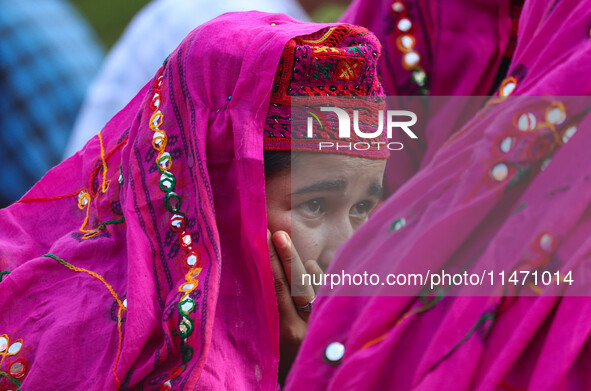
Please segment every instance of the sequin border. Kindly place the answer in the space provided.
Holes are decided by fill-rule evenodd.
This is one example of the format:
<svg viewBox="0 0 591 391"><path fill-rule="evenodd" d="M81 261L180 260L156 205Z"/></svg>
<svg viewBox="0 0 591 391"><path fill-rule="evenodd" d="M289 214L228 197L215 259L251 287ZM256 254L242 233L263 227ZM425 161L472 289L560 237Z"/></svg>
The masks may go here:
<svg viewBox="0 0 591 391"><path fill-rule="evenodd" d="M185 252L184 265L188 270L183 283L178 289L182 294L178 304L179 322L175 334L181 337L180 351L182 355L183 365L172 370L162 384L159 390L164 391L172 389L171 380L178 377L184 371L185 365L193 357L193 349L187 343L188 337L192 334L194 327L193 319L189 315L196 309L196 302L189 296L198 286L198 277L201 271L199 254L192 249L193 242L191 233L186 230L186 217L181 211L181 197L174 191L176 184L176 179L171 170L173 162L172 157L166 149L168 139L166 131L163 127L164 115L160 110L162 99L161 88L165 65L159 70L152 87L152 94L151 105L152 114L149 121L150 128L153 132L152 141L152 146L157 152L155 163L160 174L159 189L165 193L164 206L172 215L169 223L170 229L177 233L180 246Z"/></svg>

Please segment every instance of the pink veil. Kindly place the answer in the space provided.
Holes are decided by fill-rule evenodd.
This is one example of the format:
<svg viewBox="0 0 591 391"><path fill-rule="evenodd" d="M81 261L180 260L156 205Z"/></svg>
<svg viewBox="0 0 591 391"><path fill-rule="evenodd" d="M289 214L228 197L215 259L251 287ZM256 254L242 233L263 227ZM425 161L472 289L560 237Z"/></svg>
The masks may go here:
<svg viewBox="0 0 591 391"><path fill-rule="evenodd" d="M266 238L263 156L263 127L275 72L286 42L295 36L308 34L326 26L295 21L285 15L253 12L226 14L194 30L169 57L156 77L78 153L49 172L22 200L0 212L0 388L109 390L116 389L276 389L279 350L277 306Z"/></svg>

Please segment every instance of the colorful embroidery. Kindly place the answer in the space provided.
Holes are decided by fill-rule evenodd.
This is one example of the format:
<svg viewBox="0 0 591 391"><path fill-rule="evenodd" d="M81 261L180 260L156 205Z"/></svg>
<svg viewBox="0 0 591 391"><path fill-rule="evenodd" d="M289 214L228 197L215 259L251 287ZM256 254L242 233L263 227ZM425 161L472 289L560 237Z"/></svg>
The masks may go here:
<svg viewBox="0 0 591 391"><path fill-rule="evenodd" d="M101 151L100 156L101 156L100 163L93 172L90 177L90 183L93 183L100 169L102 168L102 179L99 188L94 191L90 191L85 188L80 190L78 194L78 208L82 210L86 209L85 218L79 230L83 234L81 239L84 240L92 238L96 236L109 225L114 224L118 224L124 222L124 218L108 220L100 223L96 228L88 228L87 225L89 221L91 204L100 189L100 193L106 193L109 187L110 183L107 179L108 166L107 162L113 153L127 143L127 137L114 148L113 150L106 154L101 133L99 131L98 136ZM120 165L119 182L121 186L123 182L123 178Z"/></svg>
<svg viewBox="0 0 591 391"><path fill-rule="evenodd" d="M357 81L363 68L363 61L355 60L342 60L338 63L335 74L337 81Z"/></svg>
<svg viewBox="0 0 591 391"><path fill-rule="evenodd" d="M319 86L326 87L328 91L320 94L321 96L332 95L357 96L382 95L381 87L375 76L376 59L379 51L379 43L375 41L374 37L361 27L342 25L328 29L324 29L305 37L296 37L287 43L281 58L276 72L270 101L271 105L290 106L292 96L316 96L315 89ZM341 63L341 73L336 72L339 61L347 60L354 73L354 77L349 73L342 71L347 71L347 67ZM353 87L354 82L359 89L343 90L343 87ZM289 119L289 112L281 116ZM340 94L331 94L338 89ZM359 63L359 70L354 64ZM267 120L266 125L272 123ZM314 90L311 94L310 89Z"/></svg>
<svg viewBox="0 0 591 391"><path fill-rule="evenodd" d="M113 372L115 380L120 389L121 383L116 372L122 346L122 314L121 316L122 311L126 310L126 305L122 302L112 286L105 281L104 277L96 273L83 268L79 268L69 263L53 254L49 253L42 256L45 257L50 257L69 269L76 272L80 272L88 274L102 282L104 286L108 289L111 294L115 299L118 305L117 322L117 327L119 336L117 352L113 368Z"/></svg>
<svg viewBox="0 0 591 391"><path fill-rule="evenodd" d="M312 80L328 80L332 79L332 71L335 66L335 62L314 62L313 64L315 69L312 73Z"/></svg>
<svg viewBox="0 0 591 391"><path fill-rule="evenodd" d="M79 230L82 234L81 239L84 240L95 237L109 225L121 223L125 221L123 217L102 222L95 228L87 228L89 222L91 205L96 196L98 191L102 193L106 193L111 182L107 180L108 167L107 163L111 156L126 144L128 139L128 134L111 150L106 154L101 133L99 131L98 136L101 150L100 157L100 162L93 171L90 176L90 186L83 188L71 193L57 196L36 198L24 198L16 202L27 203L59 200L65 198L76 197L77 207L82 210L86 209L85 217ZM101 169L102 169L102 179L100 183L93 187L92 185ZM123 185L123 178L120 165L119 184Z"/></svg>
<svg viewBox="0 0 591 391"><path fill-rule="evenodd" d="M341 50L337 49L338 48L324 46L320 46L318 47L314 47L313 50L314 54L327 53L325 54L334 53L340 54L341 52Z"/></svg>
<svg viewBox="0 0 591 391"><path fill-rule="evenodd" d="M102 136L101 132L99 132L98 135L99 140L100 144L101 154L101 159L103 170L103 176L101 189L102 193L106 193L107 189L108 189L109 183L106 179L107 174L108 170L108 166L105 159L105 154Z"/></svg>
<svg viewBox="0 0 591 391"><path fill-rule="evenodd" d="M517 80L513 77L512 76L507 78L501 83L501 85L499 89L499 95L502 97L506 97L511 95L517 86Z"/></svg>
<svg viewBox="0 0 591 391"><path fill-rule="evenodd" d="M318 39L312 39L306 40L308 39L303 39L299 40L303 43L312 44L318 44L323 42L327 40L331 35L336 28L337 27L333 27L329 29Z"/></svg>
<svg viewBox="0 0 591 391"><path fill-rule="evenodd" d="M391 5L391 10L394 18L395 31L399 34L396 40L396 46L402 53L402 66L407 70L411 71L411 81L418 86L419 95L428 95L430 92L427 85L427 75L421 65L421 56L415 49L416 43L416 39L412 32L414 24L409 15L409 7L403 0L395 0Z"/></svg>
<svg viewBox="0 0 591 391"><path fill-rule="evenodd" d="M339 140L338 134L335 138L328 128L312 142L307 138L306 126L297 126L306 120L293 115L291 104L301 105L305 101L297 97L307 97L305 106L327 105L329 97L363 97L363 99L341 100L356 109L362 109L359 115L362 123L360 129L364 132L374 132L377 125L375 114L362 116L361 112L374 113L383 107L383 90L378 80L376 69L380 46L376 39L364 28L353 26L342 25L329 29L323 29L311 35L293 38L286 45L276 72L264 129L264 150L285 151L318 151L318 139ZM386 158L387 155L371 148L370 152L340 151L339 153L375 158ZM363 141L356 132L351 137L351 141Z"/></svg>
<svg viewBox="0 0 591 391"><path fill-rule="evenodd" d="M85 227L88 223L90 215L90 211L91 197L87 190L83 189L78 195L78 209L86 209L86 213L85 218L81 227L80 228L80 232L85 233L82 237L83 240L91 238L99 234L101 230L105 229L107 225L117 224L125 222L124 216L116 220L109 220L101 223L95 228L89 229ZM108 188L108 181L103 181L103 185Z"/></svg>
<svg viewBox="0 0 591 391"><path fill-rule="evenodd" d="M152 89L153 96L152 103L153 112L148 125L154 133L152 145L157 153L155 160L156 166L160 174L159 188L165 193L164 206L172 215L169 225L171 230L177 234L179 244L186 253L184 265L188 270L185 276L185 282L178 288L182 295L178 304L179 321L178 330L174 333L181 337L180 349L182 356L183 365L173 369L160 387L161 390L172 390L171 380L177 378L184 371L185 365L193 357L193 348L186 343L194 328L194 323L190 315L196 309L196 302L189 296L197 287L199 282L197 278L202 271L199 254L193 250L193 241L191 233L186 230L186 217L181 211L181 197L174 191L176 184L176 178L170 170L173 163L172 156L166 150L168 138L165 130L161 128L164 120L164 115L159 109L161 102L161 94L160 90L162 83L164 66L159 71Z"/></svg>
<svg viewBox="0 0 591 391"><path fill-rule="evenodd" d="M544 109L530 105L526 110L517 111L512 117L513 128L498 136L491 149L492 153L489 170L478 183L468 198L474 196L483 182L502 184L505 192L512 190L516 186L529 180L538 173L545 170L550 162L553 155L560 146L569 141L577 131L577 125L580 115L572 116L567 122L567 109L563 102L556 101L552 102L541 102L545 105ZM501 91L501 96L489 100L488 105L499 103L507 98ZM508 79L508 83L517 83L512 77Z"/></svg>
<svg viewBox="0 0 591 391"><path fill-rule="evenodd" d="M23 358L15 358L13 362L10 358L17 356L21 350L24 342L22 339L18 339L11 343L10 339L6 333L0 336L0 388L5 389L3 386L6 382L10 382L18 387L16 391L21 391L20 387L22 384L22 378L26 375L27 367L27 361Z"/></svg>

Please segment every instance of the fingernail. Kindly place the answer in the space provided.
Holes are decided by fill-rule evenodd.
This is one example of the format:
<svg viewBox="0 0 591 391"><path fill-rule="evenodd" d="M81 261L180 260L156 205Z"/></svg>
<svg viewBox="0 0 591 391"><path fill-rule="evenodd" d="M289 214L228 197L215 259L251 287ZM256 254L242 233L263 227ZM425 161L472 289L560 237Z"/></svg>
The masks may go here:
<svg viewBox="0 0 591 391"><path fill-rule="evenodd" d="M288 234L287 233L283 233L280 235L281 239L282 245L287 246L290 244L290 239Z"/></svg>
<svg viewBox="0 0 591 391"><path fill-rule="evenodd" d="M267 233L267 239L270 240L272 236L271 232L268 228Z"/></svg>

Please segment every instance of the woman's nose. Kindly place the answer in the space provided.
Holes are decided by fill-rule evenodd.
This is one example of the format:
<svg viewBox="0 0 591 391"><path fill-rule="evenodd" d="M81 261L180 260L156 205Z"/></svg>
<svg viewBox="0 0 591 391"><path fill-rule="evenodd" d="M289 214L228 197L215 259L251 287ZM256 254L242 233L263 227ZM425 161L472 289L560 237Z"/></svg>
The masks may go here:
<svg viewBox="0 0 591 391"><path fill-rule="evenodd" d="M318 260L321 267L325 270L336 254L341 245L352 236L355 230L348 217L345 219L332 223L328 228L325 236L324 247L319 260Z"/></svg>

